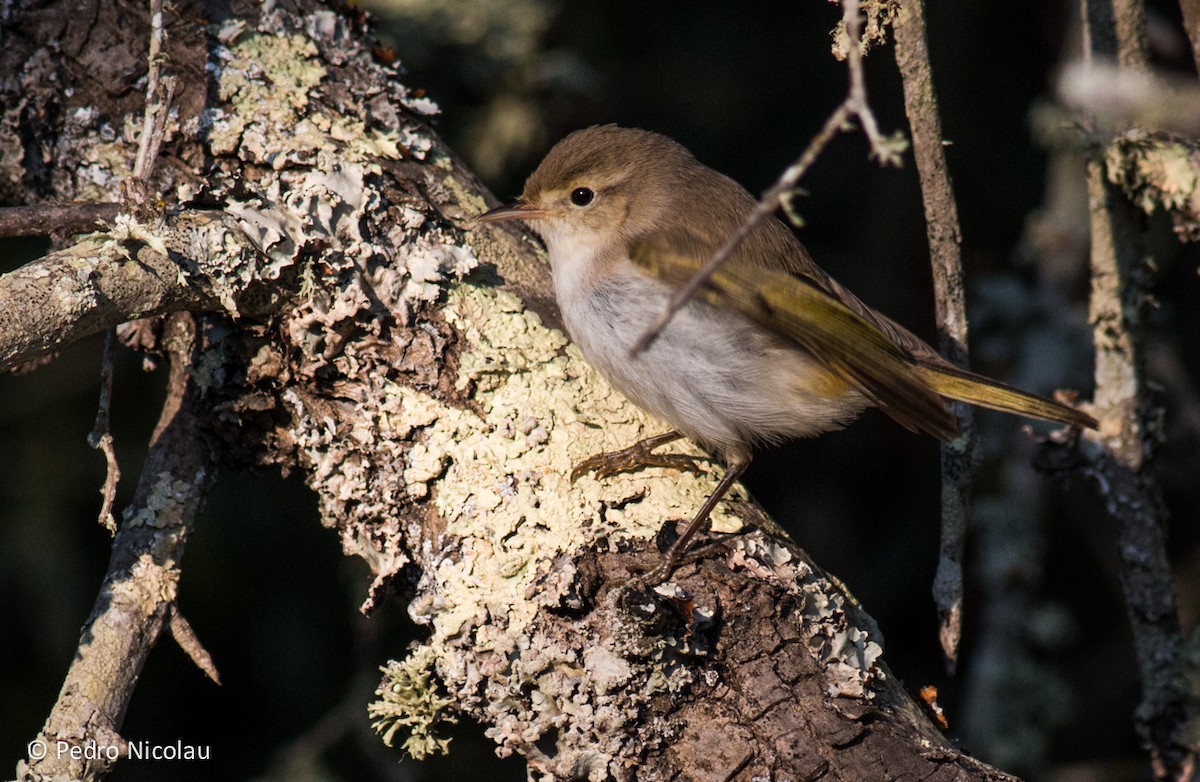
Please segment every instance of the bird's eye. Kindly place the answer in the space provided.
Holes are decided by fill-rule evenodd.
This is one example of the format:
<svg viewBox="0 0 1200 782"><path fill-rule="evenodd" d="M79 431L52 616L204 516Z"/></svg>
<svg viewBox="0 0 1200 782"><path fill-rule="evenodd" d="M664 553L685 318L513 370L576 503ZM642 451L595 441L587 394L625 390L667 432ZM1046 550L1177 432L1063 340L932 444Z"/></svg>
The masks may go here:
<svg viewBox="0 0 1200 782"><path fill-rule="evenodd" d="M570 199L573 204L579 207L584 207L590 204L594 198L594 191L585 187L580 187L573 190L570 195Z"/></svg>

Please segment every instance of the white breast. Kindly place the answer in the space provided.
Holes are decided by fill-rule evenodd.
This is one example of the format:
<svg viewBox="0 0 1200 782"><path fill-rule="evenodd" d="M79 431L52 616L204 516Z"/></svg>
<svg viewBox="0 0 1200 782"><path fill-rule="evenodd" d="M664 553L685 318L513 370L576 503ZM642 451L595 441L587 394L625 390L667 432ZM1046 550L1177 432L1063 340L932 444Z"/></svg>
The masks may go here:
<svg viewBox="0 0 1200 782"><path fill-rule="evenodd" d="M630 348L665 308L670 292L665 285L639 271L627 258L604 258L603 249L586 243L554 241L553 234L545 236L551 255L556 294L569 333L587 359L607 380L639 406L659 417L684 434L721 452L725 456L748 455L752 443L813 435L836 428L856 417L867 404L859 394L850 391L830 398L815 391L818 370L809 357L742 316L702 302L692 302L679 312L649 349L631 357Z"/></svg>

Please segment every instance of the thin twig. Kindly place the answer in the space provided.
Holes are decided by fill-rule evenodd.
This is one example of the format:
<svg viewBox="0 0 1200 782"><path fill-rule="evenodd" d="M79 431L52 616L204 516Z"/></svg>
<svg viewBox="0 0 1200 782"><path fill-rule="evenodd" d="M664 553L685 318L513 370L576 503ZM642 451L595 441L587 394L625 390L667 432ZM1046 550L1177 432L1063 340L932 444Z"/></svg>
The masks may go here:
<svg viewBox="0 0 1200 782"><path fill-rule="evenodd" d="M150 0L150 22L151 30L148 59L147 91L143 116L143 123L132 177L121 183L122 210L140 215L146 212L153 213L162 211L154 208L155 199L150 188L150 180L167 131L176 82L173 77L161 75L165 56L163 49L166 37L163 16L164 0Z"/></svg>
<svg viewBox="0 0 1200 782"><path fill-rule="evenodd" d="M73 234L103 229L105 223L111 224L118 214L119 206L115 203L92 203L88 204L42 204L0 208L0 237L47 236L54 234Z"/></svg>
<svg viewBox="0 0 1200 782"><path fill-rule="evenodd" d="M110 423L111 399L113 385L115 342L113 329L109 329L106 333L102 356L100 379L100 394L97 413L93 429L88 438L88 443L92 448L102 450L106 460L106 479L101 493L103 498L102 506L99 515L99 523L115 535L117 531L117 526L112 513L121 472L114 449Z"/></svg>
<svg viewBox="0 0 1200 782"><path fill-rule="evenodd" d="M940 351L953 365L966 369L968 361L966 305L961 257L961 234L956 205L944 150L941 126L928 51L923 0L906 0L893 26L897 61L902 76L906 109L921 186L935 293ZM954 672L961 635L963 596L963 566L968 508L968 491L976 470L976 436L971 408L962 402L949 405L958 422L960 436L941 445L942 501L941 545L933 592L940 619L939 637L948 671Z"/></svg>
<svg viewBox="0 0 1200 782"><path fill-rule="evenodd" d="M779 209L818 156L835 136L851 127L850 120L857 117L869 142L872 156L884 164L898 165L901 146L894 137L883 137L868 103L862 64L862 24L859 0L843 0L843 20L849 44L846 48L850 84L847 96L826 121L821 129L794 164L784 171L777 182L766 192L735 233L728 237L698 272L683 286L675 291L666 309L631 349L631 353L635 355L647 349L675 315L731 256L745 238L757 228L760 223Z"/></svg>
<svg viewBox="0 0 1200 782"><path fill-rule="evenodd" d="M126 206L139 207L148 203L148 183L164 137L174 88L174 80L161 78L162 49L165 38L163 22L163 0L150 0L151 26L148 61L148 82L143 121L143 128L133 173L134 183L122 189ZM110 421L114 355L114 331L110 328L106 335L101 366L101 390L96 420L88 441L91 447L101 449L106 459L106 481L101 491L103 498L99 522L115 535L117 527L112 511L115 500L120 471L113 444Z"/></svg>
<svg viewBox="0 0 1200 782"><path fill-rule="evenodd" d="M151 33L149 42L147 87L142 130L133 175L137 179L144 182L149 180L165 134L166 120L174 87L173 80L163 80L161 74L165 36L163 13L164 0L150 0L150 21Z"/></svg>

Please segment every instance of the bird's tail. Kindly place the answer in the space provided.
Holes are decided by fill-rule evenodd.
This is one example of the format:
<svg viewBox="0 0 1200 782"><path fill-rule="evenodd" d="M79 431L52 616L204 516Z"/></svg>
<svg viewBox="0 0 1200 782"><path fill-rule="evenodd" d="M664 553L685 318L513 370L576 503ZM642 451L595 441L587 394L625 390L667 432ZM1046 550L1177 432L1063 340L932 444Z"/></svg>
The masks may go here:
<svg viewBox="0 0 1200 782"><path fill-rule="evenodd" d="M923 380L941 396L1000 411L1054 422L1074 427L1097 429L1099 424L1092 416L1063 404L1007 385L983 376L946 366L919 364L916 368Z"/></svg>

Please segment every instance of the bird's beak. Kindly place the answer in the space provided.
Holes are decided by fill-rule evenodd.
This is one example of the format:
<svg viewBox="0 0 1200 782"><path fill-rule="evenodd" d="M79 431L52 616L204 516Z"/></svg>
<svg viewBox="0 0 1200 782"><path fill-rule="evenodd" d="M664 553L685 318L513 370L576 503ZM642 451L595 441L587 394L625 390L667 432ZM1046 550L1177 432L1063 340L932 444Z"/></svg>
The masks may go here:
<svg viewBox="0 0 1200 782"><path fill-rule="evenodd" d="M514 220L536 219L542 216L542 211L529 203L518 200L518 201L492 209L476 218L480 222L496 222Z"/></svg>

